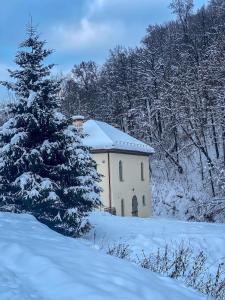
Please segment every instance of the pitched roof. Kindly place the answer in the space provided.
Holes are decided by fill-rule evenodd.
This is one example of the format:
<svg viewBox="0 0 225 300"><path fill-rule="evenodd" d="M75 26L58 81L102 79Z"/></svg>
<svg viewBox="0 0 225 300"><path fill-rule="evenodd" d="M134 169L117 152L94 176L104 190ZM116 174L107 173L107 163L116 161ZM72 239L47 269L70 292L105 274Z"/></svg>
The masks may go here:
<svg viewBox="0 0 225 300"><path fill-rule="evenodd" d="M93 120L87 120L83 125L84 133L88 135L84 139L84 144L89 147L90 147L94 150L107 149L107 150L111 149L118 150L132 151L144 153L154 153L154 149L148 145L136 139L114 127L104 122Z"/></svg>

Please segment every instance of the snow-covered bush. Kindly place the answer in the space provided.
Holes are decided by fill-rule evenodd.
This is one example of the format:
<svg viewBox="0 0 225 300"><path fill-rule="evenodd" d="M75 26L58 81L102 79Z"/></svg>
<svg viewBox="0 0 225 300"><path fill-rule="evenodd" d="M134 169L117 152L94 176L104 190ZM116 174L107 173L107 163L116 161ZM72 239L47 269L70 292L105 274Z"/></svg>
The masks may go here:
<svg viewBox="0 0 225 300"><path fill-rule="evenodd" d="M220 300L224 300L225 294L225 272L224 263L219 263L215 272L209 272L207 265L207 256L202 250L196 254L190 245L186 245L182 243L175 248L170 245L166 244L164 248L159 249L155 252L151 252L147 255L143 250L141 256L137 256L136 260L130 257L131 250L128 244L119 243L115 244L109 247L108 248L107 254L123 259L129 260L141 266L141 267L160 274L174 279L181 280L189 287L191 287L208 296L212 297L212 299Z"/></svg>
<svg viewBox="0 0 225 300"><path fill-rule="evenodd" d="M81 135L65 116L59 112L59 98L60 82L49 78L53 65L44 66L43 61L53 51L44 49L45 41L40 41L38 35L32 26L29 25L26 39L21 45L15 61L18 66L17 70L8 72L15 82L1 82L4 86L13 91L17 100L13 103L8 105L8 112L11 117L0 129L0 210L19 213L24 212L33 214L39 220L55 230L67 235L76 236L88 230L89 224L86 218L89 212L100 203L99 196L100 189L97 184L99 180L95 163L89 154L89 149L83 146Z"/></svg>
<svg viewBox="0 0 225 300"><path fill-rule="evenodd" d="M219 300L223 300L225 296L225 269L223 263L218 264L216 273L210 273L207 269L206 260L207 262L207 257L202 250L198 254L194 254L193 249L189 246L185 246L184 244L180 244L177 249L173 250L167 245L165 245L165 248L160 250L160 249L155 253L151 253L147 256L143 251L143 257L138 258L138 264L142 267L166 276L184 281L186 285L192 287L200 292Z"/></svg>
<svg viewBox="0 0 225 300"><path fill-rule="evenodd" d="M152 184L153 206L154 215L164 217L171 217L188 220L189 219L195 220L193 216L197 219L199 215L197 211L194 212L192 209L197 203L209 200L210 198L209 194L201 178L201 175L197 167L197 163L193 158L189 159L182 156L182 161L184 172L180 174L174 169L172 164L166 161L157 159L153 160L152 165Z"/></svg>
<svg viewBox="0 0 225 300"><path fill-rule="evenodd" d="M173 217L190 221L225 222L225 201L224 192L225 176L223 172L219 172L219 168L214 163L214 167L211 171L217 184L215 187L221 186L217 191L220 196L214 197L211 194L208 173L208 169L204 168L200 171L198 159L194 150L189 157L181 156L183 168L183 174L179 174L170 162L158 159L158 158L152 160L152 184L153 206L154 215L164 217Z"/></svg>
<svg viewBox="0 0 225 300"><path fill-rule="evenodd" d="M117 244L115 244L111 246L108 246L108 249L106 253L109 255L117 257L123 259L129 259L130 257L130 252L131 252L129 248L129 245L121 243Z"/></svg>
<svg viewBox="0 0 225 300"><path fill-rule="evenodd" d="M186 217L187 215L188 220L200 221L215 222L224 223L225 219L225 198L220 197L222 198L217 197L219 198L213 198L207 201L196 201L190 205L186 212Z"/></svg>

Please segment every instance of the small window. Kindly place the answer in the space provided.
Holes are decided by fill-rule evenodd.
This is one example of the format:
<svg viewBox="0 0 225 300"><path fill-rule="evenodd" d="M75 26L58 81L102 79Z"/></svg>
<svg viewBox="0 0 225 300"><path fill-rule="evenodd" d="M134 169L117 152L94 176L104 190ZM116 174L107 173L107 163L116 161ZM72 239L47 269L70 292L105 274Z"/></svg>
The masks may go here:
<svg viewBox="0 0 225 300"><path fill-rule="evenodd" d="M125 210L124 199L121 199L121 216L125 216Z"/></svg>
<svg viewBox="0 0 225 300"><path fill-rule="evenodd" d="M141 164L141 181L144 181L144 165L142 161Z"/></svg>
<svg viewBox="0 0 225 300"><path fill-rule="evenodd" d="M145 195L143 195L142 198L142 202L143 206L146 206L146 202Z"/></svg>
<svg viewBox="0 0 225 300"><path fill-rule="evenodd" d="M122 161L119 161L119 180L122 181L123 181L123 168Z"/></svg>

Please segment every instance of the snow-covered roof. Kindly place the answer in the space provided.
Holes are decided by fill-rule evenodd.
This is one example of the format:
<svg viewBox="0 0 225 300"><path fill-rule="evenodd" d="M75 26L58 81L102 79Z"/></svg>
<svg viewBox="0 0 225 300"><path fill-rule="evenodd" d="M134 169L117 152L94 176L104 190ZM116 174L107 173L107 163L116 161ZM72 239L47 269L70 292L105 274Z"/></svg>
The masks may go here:
<svg viewBox="0 0 225 300"><path fill-rule="evenodd" d="M78 120L84 120L84 116L80 115L74 115L73 117L72 115L72 120L75 120L73 121Z"/></svg>
<svg viewBox="0 0 225 300"><path fill-rule="evenodd" d="M114 127L104 122L93 120L87 120L83 125L84 134L88 135L84 139L84 144L94 150L107 149L107 150L111 149L118 150L132 151L144 153L154 153L154 149L148 145L136 139Z"/></svg>

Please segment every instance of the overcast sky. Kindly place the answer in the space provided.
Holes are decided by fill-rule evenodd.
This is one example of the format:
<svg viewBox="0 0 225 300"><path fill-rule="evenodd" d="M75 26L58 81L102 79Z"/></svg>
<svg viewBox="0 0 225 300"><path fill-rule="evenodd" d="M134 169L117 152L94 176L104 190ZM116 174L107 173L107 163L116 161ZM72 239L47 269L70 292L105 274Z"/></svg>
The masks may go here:
<svg viewBox="0 0 225 300"><path fill-rule="evenodd" d="M25 33L25 27L30 15L32 15L33 23L38 25L42 38L47 40L49 48L55 49L55 53L51 57L52 62L57 64L57 71L61 70L67 72L77 63L83 60L87 60L91 59L101 64L108 55L108 50L118 45L129 46L134 46L138 44L144 35L146 27L150 24L161 23L168 21L172 18L170 11L168 7L170 0L1 0L0 11L0 80L7 79L7 68L13 67L13 61L19 42L24 39ZM194 0L196 9L207 2L207 0ZM0 97L2 98L5 94L4 90L0 86Z"/></svg>

